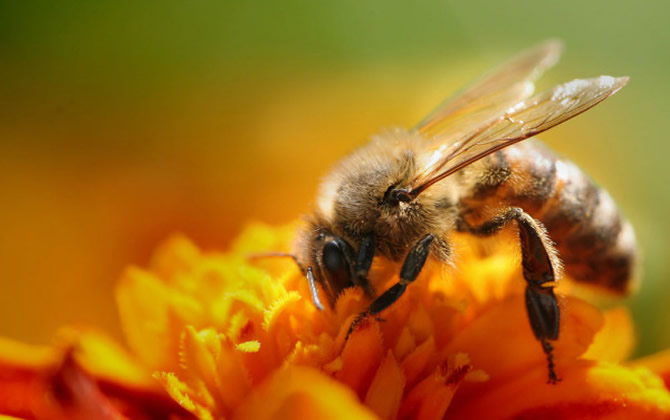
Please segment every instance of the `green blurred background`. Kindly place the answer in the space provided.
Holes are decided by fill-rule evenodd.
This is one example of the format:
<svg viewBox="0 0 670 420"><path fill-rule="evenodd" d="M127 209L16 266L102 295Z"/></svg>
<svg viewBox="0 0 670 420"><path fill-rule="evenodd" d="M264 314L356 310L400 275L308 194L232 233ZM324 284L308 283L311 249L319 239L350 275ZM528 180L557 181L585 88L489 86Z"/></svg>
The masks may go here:
<svg viewBox="0 0 670 420"><path fill-rule="evenodd" d="M670 238L670 198L667 169L670 150L666 137L670 33L668 0L622 1L391 2L378 0L247 2L170 1L152 3L127 1L67 2L0 2L0 327L0 334L36 343L48 342L59 325L81 323L98 326L120 337L113 294L115 281L127 263L145 264L154 246L172 232L181 230L207 249L223 249L250 218L273 223L289 222L308 210L320 175L339 157L385 126L410 126L448 94L513 53L553 36L563 39L568 47L560 66L545 77L540 88L573 78L607 74L632 76L628 87L595 110L541 137L555 149L572 158L612 193L634 224L644 253L645 276L641 293L629 300L640 332L639 355L670 346L670 311L665 310L670 294L670 268L665 244Z"/></svg>

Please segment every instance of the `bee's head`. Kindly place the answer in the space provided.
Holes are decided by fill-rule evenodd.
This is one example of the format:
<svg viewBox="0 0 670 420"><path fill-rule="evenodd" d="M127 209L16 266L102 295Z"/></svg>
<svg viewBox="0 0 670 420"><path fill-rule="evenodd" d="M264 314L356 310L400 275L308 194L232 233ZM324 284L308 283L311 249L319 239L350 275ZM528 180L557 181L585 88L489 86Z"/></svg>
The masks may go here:
<svg viewBox="0 0 670 420"><path fill-rule="evenodd" d="M303 252L302 259L304 264L313 267L316 279L324 288L333 304L336 296L343 290L353 285L355 265L355 250L347 240L332 233L329 229L316 225L310 225L303 233L303 243L299 249Z"/></svg>

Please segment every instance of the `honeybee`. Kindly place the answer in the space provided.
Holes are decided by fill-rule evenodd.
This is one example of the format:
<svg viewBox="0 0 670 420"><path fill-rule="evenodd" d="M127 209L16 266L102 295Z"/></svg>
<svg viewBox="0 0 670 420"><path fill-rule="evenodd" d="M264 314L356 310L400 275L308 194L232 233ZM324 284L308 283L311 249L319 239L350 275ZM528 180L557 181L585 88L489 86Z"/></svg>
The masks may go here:
<svg viewBox="0 0 670 420"><path fill-rule="evenodd" d="M609 194L595 185L575 164L557 156L535 139L518 144L595 106L626 85L629 77L602 76L590 79L576 79L533 96L533 81L557 62L562 48L560 42L551 40L522 53L442 104L411 130L394 129L373 137L370 142L340 161L322 182L314 210L300 234L294 258L307 278L315 307L323 310L325 306L319 294L324 293L331 307L340 293L348 287L360 287L373 300L368 309L353 321L349 333L365 317L379 314L399 299L418 275L428 256L447 263L452 258L448 236L456 231L482 236L492 236L514 221L517 226L521 252L527 312L531 328L547 357L549 383L555 384L559 379L554 366L552 341L558 340L560 317L554 289L560 276L562 267L571 278L621 294L632 288L636 254L636 242L632 226L622 218ZM368 273L376 255L402 263L398 283L377 294L368 281Z"/></svg>

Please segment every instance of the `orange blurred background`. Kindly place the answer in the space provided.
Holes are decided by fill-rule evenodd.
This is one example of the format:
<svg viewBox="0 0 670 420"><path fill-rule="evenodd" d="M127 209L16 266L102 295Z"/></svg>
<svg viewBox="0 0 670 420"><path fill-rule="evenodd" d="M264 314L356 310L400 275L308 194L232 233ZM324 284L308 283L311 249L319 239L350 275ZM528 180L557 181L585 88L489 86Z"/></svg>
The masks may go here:
<svg viewBox="0 0 670 420"><path fill-rule="evenodd" d="M640 329L641 354L670 346L670 314L663 310L670 293L670 271L664 249L670 229L666 163L670 151L664 121L667 116L667 69L670 62L667 2L651 1L644 9L632 10L626 2L565 2L541 5L531 1L452 4L421 1L412 5L377 1L325 4L294 0L281 3L161 2L159 6L129 2L6 3L0 7L0 269L3 291L0 297L0 334L36 343L48 342L59 325L83 323L99 327L120 337L113 292L115 283L127 263L145 264L156 244L174 231L183 232L207 249L224 249L250 219L283 224L308 211L318 181L332 163L384 127L412 125L450 93L511 54L549 37L563 38L568 46L562 64L544 78L540 88L576 77L591 77L602 73L632 76L629 86L597 109L541 137L555 149L571 157L612 193L636 227L645 255L645 279L641 293L629 301Z"/></svg>

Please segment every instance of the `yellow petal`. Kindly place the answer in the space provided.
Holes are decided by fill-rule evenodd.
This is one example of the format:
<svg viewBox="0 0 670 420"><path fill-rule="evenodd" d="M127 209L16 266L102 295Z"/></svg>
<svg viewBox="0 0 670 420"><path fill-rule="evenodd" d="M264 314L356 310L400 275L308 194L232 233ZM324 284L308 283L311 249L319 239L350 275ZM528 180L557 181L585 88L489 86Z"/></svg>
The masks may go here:
<svg viewBox="0 0 670 420"><path fill-rule="evenodd" d="M660 376L664 381L666 388L670 389L670 348L661 352L630 362L631 367L645 367Z"/></svg>
<svg viewBox="0 0 670 420"><path fill-rule="evenodd" d="M60 357L54 349L46 346L39 346L27 344L7 338L0 337L0 366L4 366L39 369L55 365Z"/></svg>
<svg viewBox="0 0 670 420"><path fill-rule="evenodd" d="M278 419L282 418L301 419L337 420L341 419L362 420L371 420L376 418L373 413L359 402L357 397L351 389L316 370L311 368L295 366L291 366L275 372L265 381L242 403L234 414L233 419L242 420L250 419L261 420Z"/></svg>
<svg viewBox="0 0 670 420"><path fill-rule="evenodd" d="M193 399L194 392L183 382L178 379L173 373L162 372L154 373L154 378L159 382L173 399L182 407L193 414L198 418L202 420L209 420L214 418L211 412L198 401Z"/></svg>
<svg viewBox="0 0 670 420"><path fill-rule="evenodd" d="M259 351L261 346L260 341L259 343L257 340L255 340L244 342L236 345L236 349L246 353L255 353Z"/></svg>
<svg viewBox="0 0 670 420"><path fill-rule="evenodd" d="M631 354L635 346L636 341L633 321L627 308L622 307L609 310L604 313L604 324L600 331L595 335L594 340L583 357L587 359L612 362L619 362L628 358Z"/></svg>

